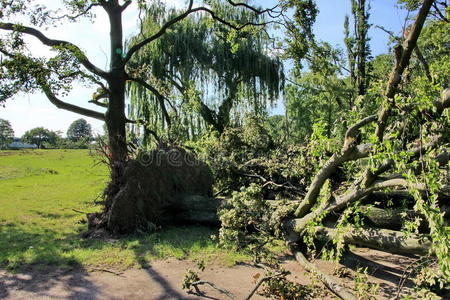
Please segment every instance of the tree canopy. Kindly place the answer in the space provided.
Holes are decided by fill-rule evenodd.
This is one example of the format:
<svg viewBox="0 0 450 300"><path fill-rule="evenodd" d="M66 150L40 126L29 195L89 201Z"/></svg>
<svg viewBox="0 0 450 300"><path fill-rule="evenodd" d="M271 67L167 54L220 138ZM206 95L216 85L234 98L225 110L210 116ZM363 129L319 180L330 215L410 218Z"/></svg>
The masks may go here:
<svg viewBox="0 0 450 300"><path fill-rule="evenodd" d="M39 149L50 147L54 146L56 143L58 138L58 134L50 130L46 129L43 127L36 127L25 132L21 139L25 142L28 143L37 145Z"/></svg>
<svg viewBox="0 0 450 300"><path fill-rule="evenodd" d="M84 119L79 119L72 122L67 131L67 138L71 140L72 141L88 140L92 139L92 134L91 125Z"/></svg>
<svg viewBox="0 0 450 300"><path fill-rule="evenodd" d="M13 142L14 136L14 132L12 127L9 121L8 120L0 119L0 149L3 149L7 147L7 145Z"/></svg>
<svg viewBox="0 0 450 300"><path fill-rule="evenodd" d="M224 24L212 25L213 19L210 15L193 15L176 24L171 31L144 49L130 61L129 73L138 75L129 89L131 100L131 113L134 118L144 120L146 125L155 132L167 128L174 123L182 124L187 136L199 135L208 125L220 132L234 120L240 122L245 112L259 116L266 113L266 108L277 100L283 87L284 80L283 67L280 59L270 52L271 41L266 31L259 29L244 30L238 31ZM262 17L251 12L229 6L213 0L210 4L214 10L226 15L228 20L239 23L266 22ZM153 5L148 10L143 22L143 32L150 33L163 23L180 13L176 10ZM129 40L129 47L133 46L139 39L139 34ZM143 81L154 86L152 91L139 83Z"/></svg>

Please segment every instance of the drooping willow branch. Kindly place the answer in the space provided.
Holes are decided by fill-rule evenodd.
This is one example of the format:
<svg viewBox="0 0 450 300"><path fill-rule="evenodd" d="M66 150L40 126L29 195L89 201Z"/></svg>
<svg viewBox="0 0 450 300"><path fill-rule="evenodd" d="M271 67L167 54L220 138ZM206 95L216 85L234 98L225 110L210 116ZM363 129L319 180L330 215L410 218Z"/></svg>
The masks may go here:
<svg viewBox="0 0 450 300"><path fill-rule="evenodd" d="M193 0L190 0L187 10L183 13L175 17L167 22L160 28L158 32L151 36L142 40L142 41L136 44L129 49L124 59L124 63L127 63L136 52L146 45L159 38L171 27L175 24L181 21L187 17L191 14L197 12L204 12L209 14L214 20L227 26L237 31L241 30L246 27L251 26L264 26L272 22L255 23L253 22L247 22L240 25L236 25L218 16L214 11L209 8L201 6L193 8Z"/></svg>
<svg viewBox="0 0 450 300"><path fill-rule="evenodd" d="M128 77L128 79L137 83L141 85L155 95L158 100L159 103L165 119L169 128L171 125L171 120L166 108L164 102L166 99L156 88L149 84L144 80L139 78Z"/></svg>

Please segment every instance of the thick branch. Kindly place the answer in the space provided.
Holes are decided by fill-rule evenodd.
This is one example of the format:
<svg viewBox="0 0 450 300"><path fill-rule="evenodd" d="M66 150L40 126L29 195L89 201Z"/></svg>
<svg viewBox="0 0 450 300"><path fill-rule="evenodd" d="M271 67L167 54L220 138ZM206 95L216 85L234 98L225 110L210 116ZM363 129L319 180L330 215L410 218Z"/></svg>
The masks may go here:
<svg viewBox="0 0 450 300"><path fill-rule="evenodd" d="M127 0L121 7L121 11L124 11L132 2L132 0Z"/></svg>
<svg viewBox="0 0 450 300"><path fill-rule="evenodd" d="M447 88L443 90L441 94L441 98L440 101L436 101L435 104L435 105L438 115L441 115L442 113L445 109L450 107L450 88Z"/></svg>
<svg viewBox="0 0 450 300"><path fill-rule="evenodd" d="M431 248L432 243L430 237L424 234L406 234L402 232L393 230L373 228L350 228L348 232L343 237L345 243L360 245L370 248L398 254L415 254L424 255L428 253ZM337 238L339 234L338 230L325 227L318 227L317 232L319 237L328 241Z"/></svg>
<svg viewBox="0 0 450 300"><path fill-rule="evenodd" d="M348 192L341 196L336 198L332 204L328 205L324 204L313 211L298 219L287 220L284 224L285 228L289 228L298 233L303 234L308 223L309 222L317 218L326 212L336 212L342 209L349 204L354 202L374 192L388 188L402 187L407 188L412 186L405 179L397 178L395 179L380 181L375 183L369 187L363 189L359 184L352 187ZM416 184L413 186L419 190L425 190L426 186L423 184Z"/></svg>
<svg viewBox="0 0 450 300"><path fill-rule="evenodd" d="M102 113L88 109L84 108L71 104L62 101L55 96L48 87L42 86L42 89L51 103L55 105L58 108L70 111L79 114L89 117L104 121L106 116Z"/></svg>
<svg viewBox="0 0 450 300"><path fill-rule="evenodd" d="M101 77L106 79L109 74L94 65L94 64L90 62L83 52L75 45L67 41L50 39L46 36L40 31L36 29L26 26L9 23L0 23L0 29L24 33L35 37L41 41L45 45L51 47L64 47L72 53L86 69L95 74Z"/></svg>
<svg viewBox="0 0 450 300"><path fill-rule="evenodd" d="M417 43L419 36L432 4L435 0L424 0L423 4L419 11L415 21L407 38L402 45L396 48L396 63L392 71L386 88L385 95L389 102L383 107L378 116L378 124L375 133L379 140L382 141L385 129L387 124L386 123L391 110L392 102L402 78L403 73L409 63L413 51Z"/></svg>
<svg viewBox="0 0 450 300"><path fill-rule="evenodd" d="M411 209L395 208L380 208L364 206L360 209L363 211L365 219L367 219L371 225L378 228L382 228L394 230L401 230L404 222L405 218L412 219L419 217L421 220L419 229L425 229L429 226L425 216ZM450 212L445 206L439 210L444 213L444 217L448 217Z"/></svg>
<svg viewBox="0 0 450 300"><path fill-rule="evenodd" d="M369 156L370 152L372 148L370 144L366 144L362 145L359 145L355 147L347 148L345 152L333 155L323 166L314 178L304 199L299 206L295 212L295 216L302 217L308 213L308 212L317 201L318 196L321 189L326 180L331 176L342 163L363 158Z"/></svg>

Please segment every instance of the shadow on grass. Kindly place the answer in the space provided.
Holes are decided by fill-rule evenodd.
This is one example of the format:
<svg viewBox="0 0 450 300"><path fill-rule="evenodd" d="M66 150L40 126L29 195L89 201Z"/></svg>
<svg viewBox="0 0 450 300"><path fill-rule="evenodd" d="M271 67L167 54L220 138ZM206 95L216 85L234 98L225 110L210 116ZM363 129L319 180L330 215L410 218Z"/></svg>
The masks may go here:
<svg viewBox="0 0 450 300"><path fill-rule="evenodd" d="M9 296L11 291L23 293L23 298L29 298L28 293L32 293L34 297L49 298L55 295L49 294L51 289L56 286L60 286L59 294L67 299L95 299L99 292L97 287L87 280L88 272L81 264L69 256L65 257L61 255L61 247L66 247L70 244L58 243L55 232L48 230L43 230L42 233L33 233L27 232L13 224L8 224L0 226L0 298L5 298Z"/></svg>
<svg viewBox="0 0 450 300"><path fill-rule="evenodd" d="M83 239L75 232L66 234L53 230L23 226L10 223L0 225L0 298L7 298L14 290L14 295L32 293L33 297L53 297L49 293L59 292L66 299L94 299L102 293L89 276L89 263L83 260L79 253L85 251L89 254L95 254L101 257L109 254L113 257L118 254L119 265L124 256L129 255L135 266L141 266L149 276L149 282L159 285L164 292L158 299L190 299L187 295L181 292L178 286L174 286L160 274L150 267L149 262L153 259L161 259L172 257L180 259L206 251L213 251L215 244L209 237L217 232L214 229L196 226L170 228L151 234L143 233L116 239L95 240ZM179 270L182 275L186 270Z"/></svg>
<svg viewBox="0 0 450 300"><path fill-rule="evenodd" d="M53 268L41 269L29 269L20 273L10 273L4 272L0 277L0 298L5 298L9 296L13 297L17 297L17 291L23 295L18 298L28 299L33 298L43 298L86 299L95 299L101 294L99 288L88 279L89 274L82 266L77 266L76 271L65 271ZM14 290L14 296L9 294ZM31 298L30 293L33 295Z"/></svg>
<svg viewBox="0 0 450 300"><path fill-rule="evenodd" d="M211 240L211 236L217 233L216 229L200 226L181 226L177 227L169 227L160 231L149 234L142 233L128 237L122 240L122 244L126 244L128 248L133 250L136 260L142 268L149 266L148 261L151 259L162 259L170 257L174 257L178 259L184 259L196 253L207 250L212 251L215 247L215 243Z"/></svg>

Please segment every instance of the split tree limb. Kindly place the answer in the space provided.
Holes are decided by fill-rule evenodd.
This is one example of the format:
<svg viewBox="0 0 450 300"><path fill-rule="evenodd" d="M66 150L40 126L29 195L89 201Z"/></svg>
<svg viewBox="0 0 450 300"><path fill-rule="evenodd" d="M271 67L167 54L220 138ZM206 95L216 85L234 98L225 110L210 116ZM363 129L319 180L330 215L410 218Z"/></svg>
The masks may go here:
<svg viewBox="0 0 450 300"><path fill-rule="evenodd" d="M402 75L409 63L413 51L417 43L419 36L434 0L424 0L424 1L419 11L415 21L411 28L410 33L402 45L399 45L396 52L400 52L395 65L391 73L387 87L385 92L385 96L388 100L384 107L380 111L378 115L378 124L375 133L379 141L382 141L388 118L389 117L392 105L392 101L397 91L398 86L402 79Z"/></svg>
<svg viewBox="0 0 450 300"><path fill-rule="evenodd" d="M326 180L331 176L342 163L366 157L368 157L372 148L372 144L364 144L360 145L351 147L347 147L343 153L336 153L327 161L314 178L304 199L300 204L295 213L295 217L301 217L307 214L310 209L315 205L321 189Z"/></svg>

